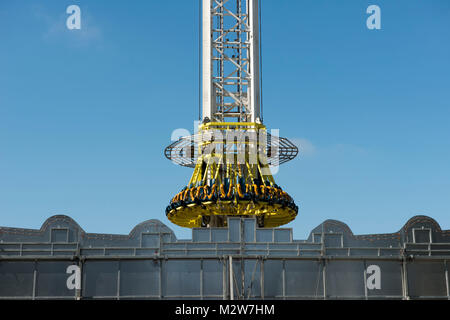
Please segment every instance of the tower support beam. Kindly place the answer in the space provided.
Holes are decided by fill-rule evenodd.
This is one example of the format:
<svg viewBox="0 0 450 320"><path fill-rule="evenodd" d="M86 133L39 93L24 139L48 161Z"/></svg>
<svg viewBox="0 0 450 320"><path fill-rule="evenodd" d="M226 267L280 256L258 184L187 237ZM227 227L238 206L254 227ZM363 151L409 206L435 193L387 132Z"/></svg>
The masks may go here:
<svg viewBox="0 0 450 320"><path fill-rule="evenodd" d="M202 16L202 82L202 101L203 119L207 118L212 119L215 112L215 105L213 97L213 89L212 80L213 76L212 51L212 0L202 0L203 13Z"/></svg>
<svg viewBox="0 0 450 320"><path fill-rule="evenodd" d="M249 8L249 16L251 32L250 33L250 62L251 82L249 88L249 110L250 114L251 122L255 122L260 121L260 59L260 54L259 50L260 46L259 21L259 0L248 0L252 3Z"/></svg>

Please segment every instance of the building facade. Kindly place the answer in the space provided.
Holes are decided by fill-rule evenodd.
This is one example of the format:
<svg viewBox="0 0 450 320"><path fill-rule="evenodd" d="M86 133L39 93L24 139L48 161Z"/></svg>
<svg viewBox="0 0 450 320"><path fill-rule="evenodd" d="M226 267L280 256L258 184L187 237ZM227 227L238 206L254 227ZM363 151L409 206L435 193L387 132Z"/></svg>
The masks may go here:
<svg viewBox="0 0 450 320"><path fill-rule="evenodd" d="M293 240L292 229L285 228L259 229L255 219L229 218L227 228L203 228L193 229L191 240L178 240L172 230L158 220L150 220L137 225L128 235L88 234L72 219L66 216L53 216L45 221L39 230L0 227L0 299L7 299L263 299L450 299L448 268L450 257L450 230L442 230L437 222L427 216L416 216L409 220L400 231L392 234L354 235L346 224L333 220L327 220L312 231L306 240Z"/></svg>

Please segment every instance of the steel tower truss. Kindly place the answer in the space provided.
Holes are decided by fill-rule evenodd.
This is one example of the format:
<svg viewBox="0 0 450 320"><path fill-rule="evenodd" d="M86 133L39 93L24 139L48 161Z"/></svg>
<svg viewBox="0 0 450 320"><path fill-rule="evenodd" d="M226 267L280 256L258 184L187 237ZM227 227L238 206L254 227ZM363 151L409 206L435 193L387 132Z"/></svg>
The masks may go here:
<svg viewBox="0 0 450 320"><path fill-rule="evenodd" d="M222 122L231 120L235 122L260 122L260 78L258 1L254 0L203 0L203 118L208 118L213 121Z"/></svg>

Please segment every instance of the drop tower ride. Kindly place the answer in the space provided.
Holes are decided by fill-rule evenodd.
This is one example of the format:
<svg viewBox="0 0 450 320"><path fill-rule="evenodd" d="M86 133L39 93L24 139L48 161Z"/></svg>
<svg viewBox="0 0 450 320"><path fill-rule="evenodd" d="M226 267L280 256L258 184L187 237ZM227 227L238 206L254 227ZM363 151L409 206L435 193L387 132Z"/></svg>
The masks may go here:
<svg viewBox="0 0 450 320"><path fill-rule="evenodd" d="M166 215L171 222L183 227L225 227L229 216L256 217L259 227L273 228L290 222L297 216L298 208L291 196L276 184L271 172L271 168L296 158L299 149L287 139L268 133L263 123L261 96L260 23L260 0L202 0L202 106L201 123L196 134L180 138L165 149L165 156L178 165L195 168L190 181L171 200L166 210Z"/></svg>

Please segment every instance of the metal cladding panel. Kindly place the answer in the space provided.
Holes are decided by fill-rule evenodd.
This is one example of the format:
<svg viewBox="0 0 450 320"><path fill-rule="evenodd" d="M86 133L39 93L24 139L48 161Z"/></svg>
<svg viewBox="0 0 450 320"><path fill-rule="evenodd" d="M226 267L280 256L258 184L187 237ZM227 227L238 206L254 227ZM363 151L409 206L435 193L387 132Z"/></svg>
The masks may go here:
<svg viewBox="0 0 450 320"><path fill-rule="evenodd" d="M84 290L83 295L87 298L113 298L118 296L118 279L119 261L86 261L83 268L83 286Z"/></svg>
<svg viewBox="0 0 450 320"><path fill-rule="evenodd" d="M67 228L63 228L65 229L52 229L51 232L51 242L69 242L69 234L70 230Z"/></svg>
<svg viewBox="0 0 450 320"><path fill-rule="evenodd" d="M285 260L286 284L286 295L289 297L319 297L323 296L323 266L321 262L317 261Z"/></svg>
<svg viewBox="0 0 450 320"><path fill-rule="evenodd" d="M252 219L247 219L245 220L244 221L244 232L245 242L255 242L256 220Z"/></svg>
<svg viewBox="0 0 450 320"><path fill-rule="evenodd" d="M245 288L244 292L242 296L249 298L255 298L260 299L262 296L261 285L262 275L261 271L262 267L262 260L246 260L244 268L245 268Z"/></svg>
<svg viewBox="0 0 450 320"><path fill-rule="evenodd" d="M408 292L410 297L414 298L438 297L447 298L446 272L446 267L444 263L440 262L416 262L416 263L407 263L408 283Z"/></svg>
<svg viewBox="0 0 450 320"><path fill-rule="evenodd" d="M228 220L229 232L229 240L232 242L240 242L241 240L241 219L231 218Z"/></svg>
<svg viewBox="0 0 450 320"><path fill-rule="evenodd" d="M343 234L337 233L339 234L324 234L324 243L326 247L338 248L343 247Z"/></svg>
<svg viewBox="0 0 450 320"><path fill-rule="evenodd" d="M223 285L224 264L219 260L204 260L203 263L202 275L203 275L202 283L203 287L203 294L206 296L211 296L222 297L224 288Z"/></svg>
<svg viewBox="0 0 450 320"><path fill-rule="evenodd" d="M65 297L74 297L74 292L68 289L67 285L66 285L68 277L66 273L67 268L74 263L66 261L40 261L36 263L36 293L35 293L37 297L50 297L54 296Z"/></svg>
<svg viewBox="0 0 450 320"><path fill-rule="evenodd" d="M162 274L162 297L172 297L176 298L181 297L191 297L195 296L200 297L200 285L201 261L197 260L169 260L163 261Z"/></svg>
<svg viewBox="0 0 450 320"><path fill-rule="evenodd" d="M327 270L326 275L326 295L330 298L336 298L340 297L347 298L359 298L365 296L364 273L364 261L329 261L326 265Z"/></svg>
<svg viewBox="0 0 450 320"><path fill-rule="evenodd" d="M264 297L267 299L275 299L283 297L284 283L283 266L284 262L281 260L269 260L264 262Z"/></svg>
<svg viewBox="0 0 450 320"><path fill-rule="evenodd" d="M273 229L260 229L256 230L256 241L259 242L273 242Z"/></svg>
<svg viewBox="0 0 450 320"><path fill-rule="evenodd" d="M4 262L0 260L0 297L32 297L33 295L34 272L35 266L35 262L12 261Z"/></svg>
<svg viewBox="0 0 450 320"><path fill-rule="evenodd" d="M274 229L274 242L291 242L292 240L291 234L291 230L289 229Z"/></svg>
<svg viewBox="0 0 450 320"><path fill-rule="evenodd" d="M226 229L221 229L223 230L217 229L211 229L212 242L226 242L229 240L228 237L228 230Z"/></svg>
<svg viewBox="0 0 450 320"><path fill-rule="evenodd" d="M209 229L193 229L193 242L211 242L211 230Z"/></svg>
<svg viewBox="0 0 450 320"><path fill-rule="evenodd" d="M120 262L120 296L131 297L143 297L152 296L159 297L160 293L160 262L156 260L135 260L127 261L125 260Z"/></svg>
<svg viewBox="0 0 450 320"><path fill-rule="evenodd" d="M160 246L160 235L158 234L147 234L143 233L141 236L141 245L142 247L159 248Z"/></svg>
<svg viewBox="0 0 450 320"><path fill-rule="evenodd" d="M371 289L367 289L367 293L368 297L375 297L386 296L394 298L402 298L403 295L402 290L402 262L398 261L390 261L370 260L365 261L366 267L374 265L379 267L381 271L380 282L380 289L373 288ZM365 281L371 281L370 276L366 273Z"/></svg>

